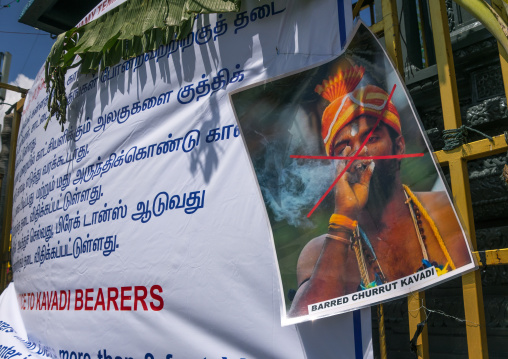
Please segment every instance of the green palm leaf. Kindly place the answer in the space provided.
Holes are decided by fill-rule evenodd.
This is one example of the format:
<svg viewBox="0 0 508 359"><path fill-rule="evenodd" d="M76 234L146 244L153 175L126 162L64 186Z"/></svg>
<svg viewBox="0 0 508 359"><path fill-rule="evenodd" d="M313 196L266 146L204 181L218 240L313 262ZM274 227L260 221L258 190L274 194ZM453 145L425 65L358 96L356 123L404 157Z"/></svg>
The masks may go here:
<svg viewBox="0 0 508 359"><path fill-rule="evenodd" d="M48 102L49 116L46 127L53 114L62 126L66 121L65 73L68 69L76 65L76 56L80 57L81 73L88 73L97 71L106 66L114 65L122 59L126 60L146 52L154 50L175 40L185 38L191 31L196 13L200 14L239 11L241 0L129 0L97 19L79 28L74 28L58 36L57 40L53 46L45 64L45 78L49 95Z"/></svg>

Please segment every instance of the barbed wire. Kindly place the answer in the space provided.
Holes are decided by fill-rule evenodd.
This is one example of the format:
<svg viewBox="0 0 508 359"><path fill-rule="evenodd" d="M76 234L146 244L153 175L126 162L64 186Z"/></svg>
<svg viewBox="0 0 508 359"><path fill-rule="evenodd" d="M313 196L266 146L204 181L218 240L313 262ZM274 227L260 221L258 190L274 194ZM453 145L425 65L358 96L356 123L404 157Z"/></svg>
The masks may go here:
<svg viewBox="0 0 508 359"><path fill-rule="evenodd" d="M458 322L462 323L466 323L467 326L478 327L480 323L477 323L461 318L450 315L440 310L435 310L427 308L423 303L423 299L420 306L420 307L416 309L410 310L407 312L415 312L419 311L423 309L425 313L426 317L426 321L428 319L431 313L435 313L453 319ZM416 295L417 294L413 293L412 296Z"/></svg>

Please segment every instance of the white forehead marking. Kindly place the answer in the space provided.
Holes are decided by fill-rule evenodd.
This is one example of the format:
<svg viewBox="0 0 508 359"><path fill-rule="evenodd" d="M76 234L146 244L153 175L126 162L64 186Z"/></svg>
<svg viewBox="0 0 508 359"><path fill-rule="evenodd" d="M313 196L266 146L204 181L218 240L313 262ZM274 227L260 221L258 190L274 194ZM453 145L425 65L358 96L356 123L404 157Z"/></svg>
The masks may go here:
<svg viewBox="0 0 508 359"><path fill-rule="evenodd" d="M354 122L356 123L352 123L351 128L351 136L356 136L358 133L358 123Z"/></svg>

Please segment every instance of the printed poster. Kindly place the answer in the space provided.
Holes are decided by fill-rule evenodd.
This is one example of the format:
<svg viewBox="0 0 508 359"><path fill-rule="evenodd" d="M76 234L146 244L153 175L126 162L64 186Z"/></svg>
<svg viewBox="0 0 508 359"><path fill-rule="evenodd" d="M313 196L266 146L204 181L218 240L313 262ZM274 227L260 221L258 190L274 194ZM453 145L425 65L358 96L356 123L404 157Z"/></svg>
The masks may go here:
<svg viewBox="0 0 508 359"><path fill-rule="evenodd" d="M231 98L266 208L266 214L270 221L281 286L283 325L350 311L418 291L461 274L475 267L466 237L446 189L444 182L407 91L378 41L364 25L360 24L343 54L331 61L235 91Z"/></svg>

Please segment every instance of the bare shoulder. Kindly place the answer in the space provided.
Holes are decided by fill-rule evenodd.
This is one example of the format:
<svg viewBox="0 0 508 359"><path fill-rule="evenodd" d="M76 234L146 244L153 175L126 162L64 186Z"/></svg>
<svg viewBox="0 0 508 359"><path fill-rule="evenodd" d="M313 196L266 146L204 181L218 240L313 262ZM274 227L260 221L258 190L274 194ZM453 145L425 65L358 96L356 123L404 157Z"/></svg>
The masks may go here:
<svg viewBox="0 0 508 359"><path fill-rule="evenodd" d="M448 206L449 202L447 192L443 191L436 191L432 192L414 192L417 197L422 203L423 204L431 206L437 206L435 207L441 206L447 204Z"/></svg>
<svg viewBox="0 0 508 359"><path fill-rule="evenodd" d="M415 192L415 194L418 199L423 207L435 221L440 221L440 219L444 219L451 220L456 223L458 221L452 204L446 192L442 191L436 191L434 192Z"/></svg>
<svg viewBox="0 0 508 359"><path fill-rule="evenodd" d="M415 194L432 219L435 223L457 267L470 263L470 254L466 239L463 232L460 227L459 220L457 216L446 192L442 191L436 192L417 192Z"/></svg>
<svg viewBox="0 0 508 359"><path fill-rule="evenodd" d="M309 279L313 273L314 267L320 255L326 238L326 234L322 235L314 238L308 242L302 250L298 259L297 268L297 275L298 287L305 281Z"/></svg>

